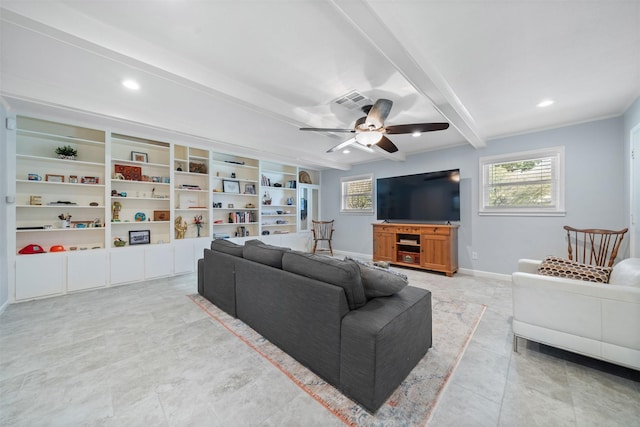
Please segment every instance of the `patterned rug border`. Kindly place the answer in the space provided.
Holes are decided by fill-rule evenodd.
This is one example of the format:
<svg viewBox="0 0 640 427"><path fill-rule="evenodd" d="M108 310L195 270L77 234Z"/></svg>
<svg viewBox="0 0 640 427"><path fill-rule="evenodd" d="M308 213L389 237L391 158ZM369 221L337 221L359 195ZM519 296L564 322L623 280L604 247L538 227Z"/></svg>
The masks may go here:
<svg viewBox="0 0 640 427"><path fill-rule="evenodd" d="M351 420L328 402L312 390L303 382L249 340L235 330L233 326L229 324L211 311L206 305L209 305L216 310L220 310L222 315L228 316L233 320L241 321L230 316L222 311L213 304L198 294L194 294L186 296L190 299L202 310L226 329L279 370L295 384L345 424L349 426L356 427L360 424ZM480 311L464 339L464 342L454 362L449 369L435 394L435 397L429 406L419 425L424 427L429 423L442 394L446 388L453 373L458 366L472 338L475 333L486 310L487 306L483 304L471 303L464 304L473 304L480 307ZM314 375L316 375L309 370L294 359L287 355L291 359ZM326 384L340 394L341 392L328 384ZM252 331L258 335L260 335L247 325L243 323ZM357 403L353 402L353 405L359 406ZM277 348L273 343L271 345Z"/></svg>

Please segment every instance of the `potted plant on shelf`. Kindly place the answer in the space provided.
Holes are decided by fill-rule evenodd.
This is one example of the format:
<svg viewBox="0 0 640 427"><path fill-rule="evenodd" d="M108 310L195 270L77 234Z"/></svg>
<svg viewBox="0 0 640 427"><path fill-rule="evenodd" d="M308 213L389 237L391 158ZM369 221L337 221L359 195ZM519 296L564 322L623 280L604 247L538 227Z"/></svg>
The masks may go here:
<svg viewBox="0 0 640 427"><path fill-rule="evenodd" d="M64 145L66 146L57 147L55 151L58 157L58 158L63 159L76 160L78 151L69 145Z"/></svg>

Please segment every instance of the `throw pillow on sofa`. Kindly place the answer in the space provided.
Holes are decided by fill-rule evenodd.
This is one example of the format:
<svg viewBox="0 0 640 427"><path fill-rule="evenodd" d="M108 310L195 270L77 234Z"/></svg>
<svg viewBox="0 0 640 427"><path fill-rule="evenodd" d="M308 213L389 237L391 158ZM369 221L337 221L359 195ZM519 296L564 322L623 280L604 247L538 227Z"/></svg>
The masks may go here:
<svg viewBox="0 0 640 427"><path fill-rule="evenodd" d="M214 239L211 244L211 250L213 250L235 256L242 257L243 255L243 246L237 244L225 239Z"/></svg>
<svg viewBox="0 0 640 427"><path fill-rule="evenodd" d="M359 308L365 305L367 301L362 284L360 272L355 264L326 256L296 251L291 251L284 254L282 258L283 270L304 276L313 279L329 283L343 288L345 293L348 305L351 310Z"/></svg>
<svg viewBox="0 0 640 427"><path fill-rule="evenodd" d="M379 297L391 296L405 288L408 284L408 279L406 275L373 265L346 256L345 261L354 263L359 267L365 296L368 300Z"/></svg>
<svg viewBox="0 0 640 427"><path fill-rule="evenodd" d="M282 269L282 257L284 253L290 251L290 248L286 248L282 247L265 244L258 240L252 240L246 242L243 248L243 257L246 259L277 268Z"/></svg>
<svg viewBox="0 0 640 427"><path fill-rule="evenodd" d="M553 256L549 256L543 260L538 269L538 273L542 275L565 278L580 280L598 283L608 283L611 274L612 268L608 267L602 267L579 263L563 258Z"/></svg>

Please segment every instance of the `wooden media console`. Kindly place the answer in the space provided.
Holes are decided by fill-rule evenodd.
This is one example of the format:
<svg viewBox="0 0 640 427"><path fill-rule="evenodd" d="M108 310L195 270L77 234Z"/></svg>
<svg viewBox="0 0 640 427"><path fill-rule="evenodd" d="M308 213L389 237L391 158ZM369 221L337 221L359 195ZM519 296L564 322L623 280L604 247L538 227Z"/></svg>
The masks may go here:
<svg viewBox="0 0 640 427"><path fill-rule="evenodd" d="M450 277L458 270L457 225L431 224L398 224L381 223L373 225L373 261L387 261L393 264L441 272Z"/></svg>

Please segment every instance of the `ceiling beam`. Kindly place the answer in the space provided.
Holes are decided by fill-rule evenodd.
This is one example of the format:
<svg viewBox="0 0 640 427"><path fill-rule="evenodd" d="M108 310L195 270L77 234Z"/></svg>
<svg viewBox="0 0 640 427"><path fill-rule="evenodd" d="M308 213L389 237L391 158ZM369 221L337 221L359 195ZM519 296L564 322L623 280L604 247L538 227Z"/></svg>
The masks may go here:
<svg viewBox="0 0 640 427"><path fill-rule="evenodd" d="M361 33L407 80L418 92L428 97L434 106L469 143L476 148L486 147L486 142L477 130L474 120L447 82L433 64L422 57L419 64L415 58L395 36L366 0L329 0Z"/></svg>

